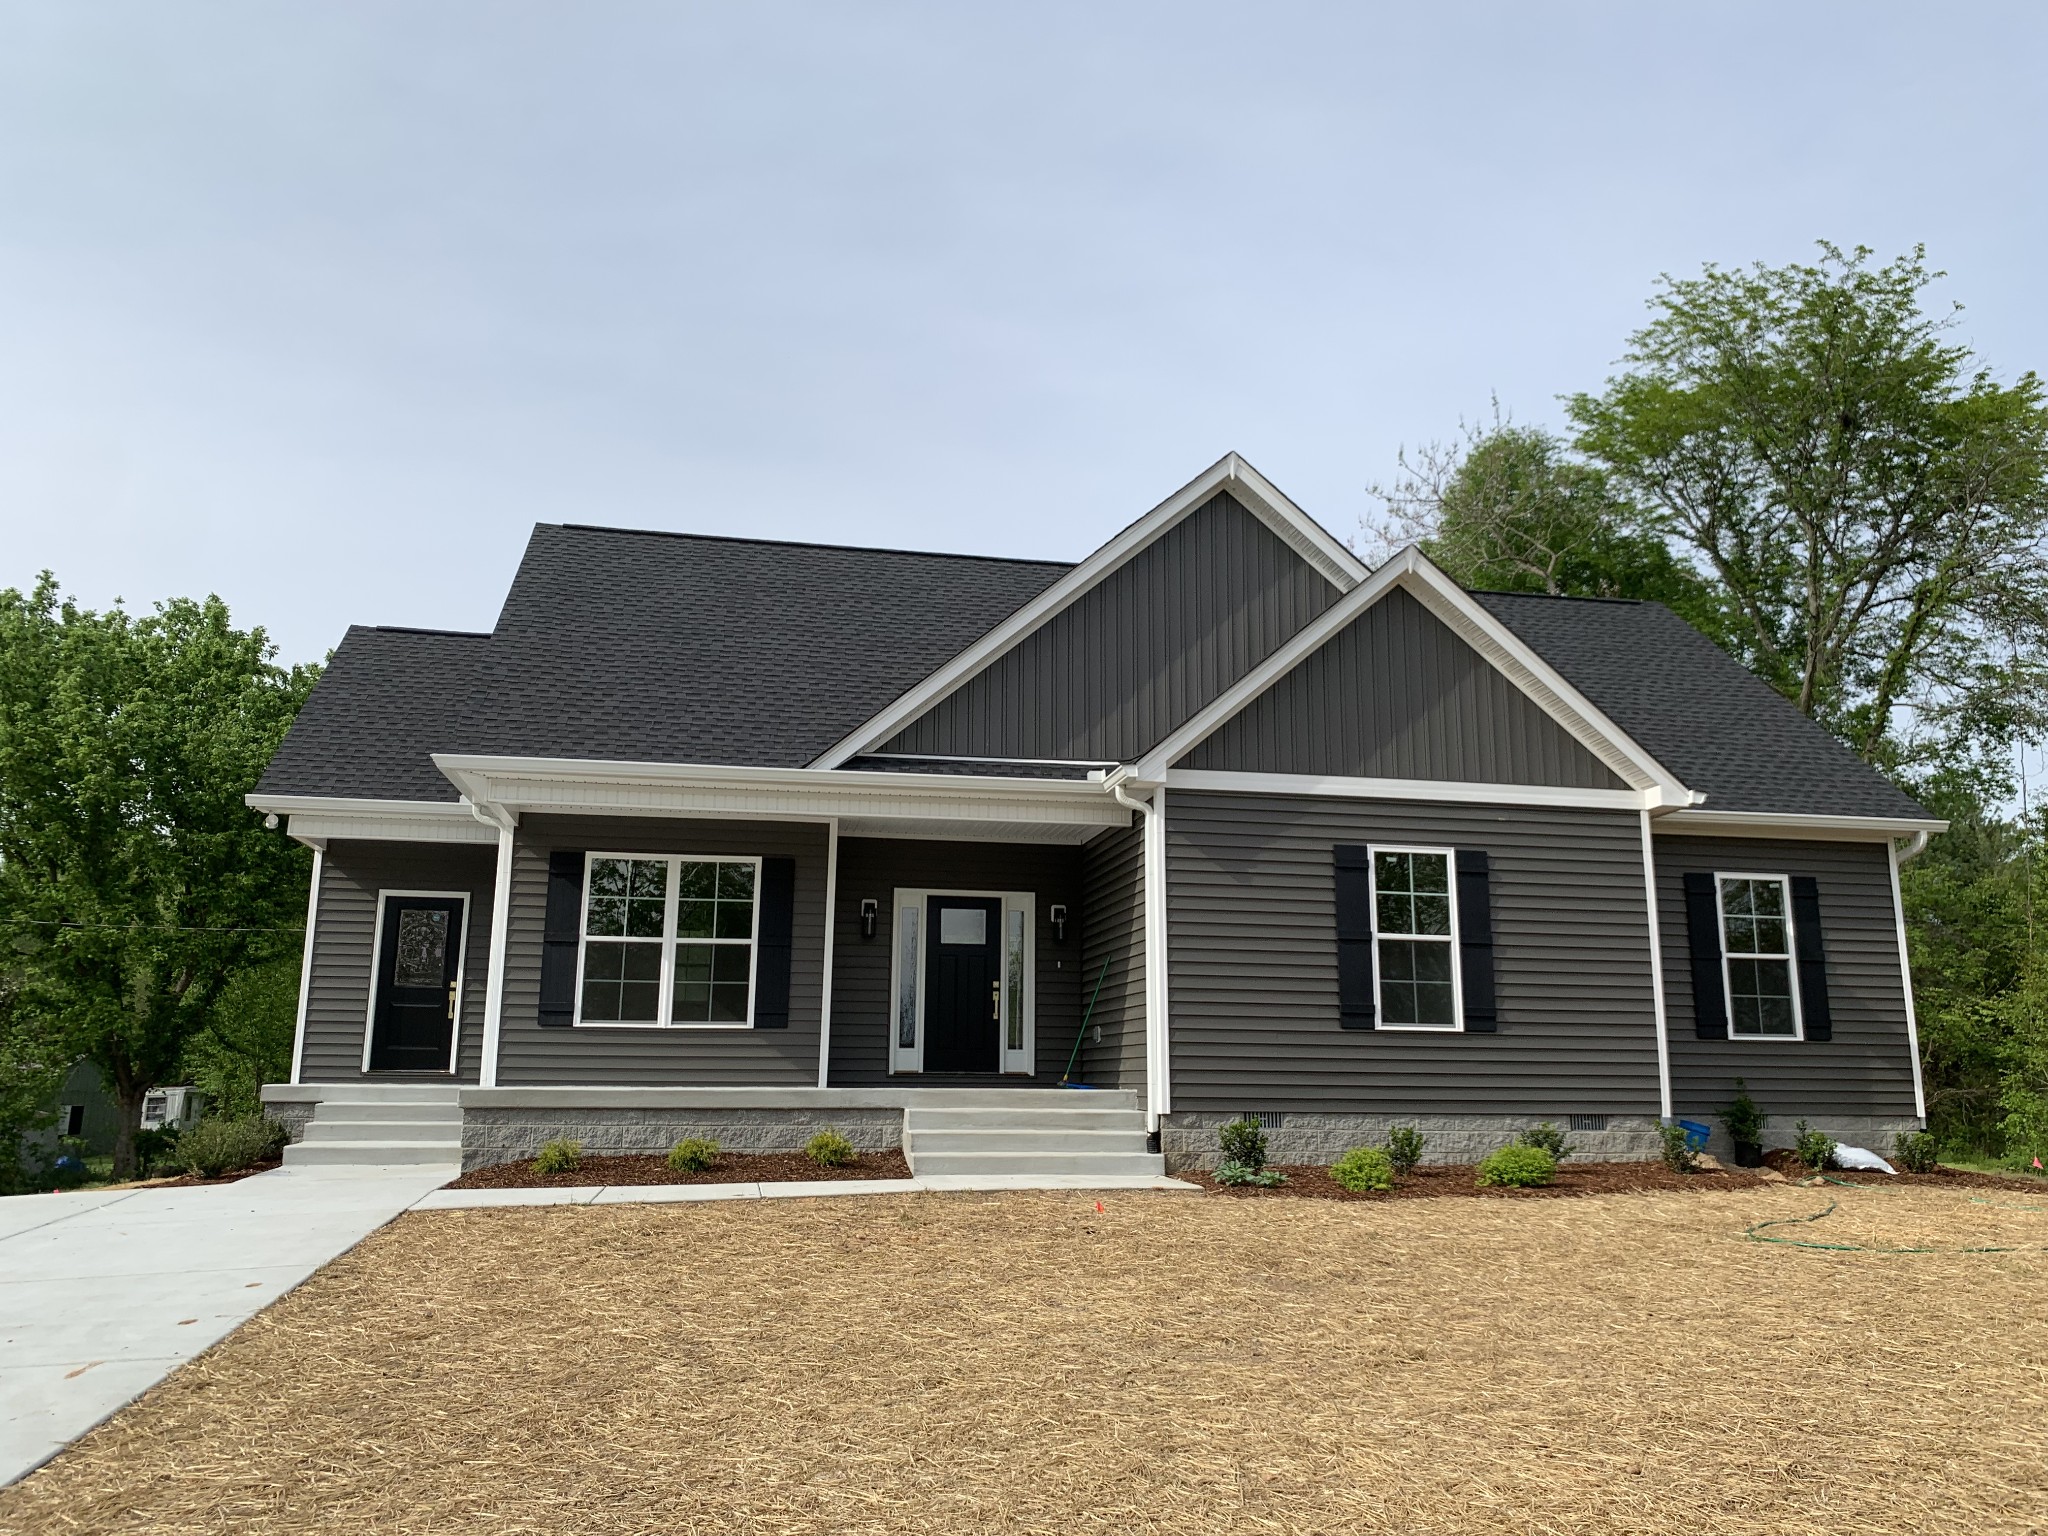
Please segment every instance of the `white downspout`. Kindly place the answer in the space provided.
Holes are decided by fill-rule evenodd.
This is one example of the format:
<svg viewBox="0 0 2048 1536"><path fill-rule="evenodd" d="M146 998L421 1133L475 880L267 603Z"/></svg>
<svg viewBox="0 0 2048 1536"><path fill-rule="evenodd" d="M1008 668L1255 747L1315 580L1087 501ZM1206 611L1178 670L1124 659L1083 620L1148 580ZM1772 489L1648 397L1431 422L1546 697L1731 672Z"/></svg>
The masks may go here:
<svg viewBox="0 0 2048 1536"><path fill-rule="evenodd" d="M818 1088L829 1087L829 1058L832 1017L832 1002L836 917L836 886L840 820L835 817L828 822L828 853L824 916L825 923L821 975L820 1037L818 1067Z"/></svg>
<svg viewBox="0 0 2048 1536"><path fill-rule="evenodd" d="M479 1087L495 1088L502 1021L503 996L507 965L515 818L501 807L470 804L471 813L480 821L497 828L498 848L495 874L479 1080Z"/></svg>
<svg viewBox="0 0 2048 1536"><path fill-rule="evenodd" d="M1169 1071L1168 1000L1165 788L1155 787L1149 803L1132 797L1124 790L1122 772L1106 783L1117 802L1142 816L1145 959L1146 1071L1146 1124L1148 1133L1156 1133L1171 1107Z"/></svg>
<svg viewBox="0 0 2048 1536"><path fill-rule="evenodd" d="M1903 857L1896 842L1888 837L1886 841L1891 891L1895 917L1895 932L1898 949L1911 1063L1916 1116L1925 1126L1926 1110L1921 1060L1918 1047L1917 1021L1899 874L1900 864L1924 850L1930 835L1924 830L1913 833Z"/></svg>
<svg viewBox="0 0 2048 1536"><path fill-rule="evenodd" d="M1642 852L1651 971L1653 1009L1656 1037L1661 1121L1668 1123L1673 1119L1668 1023L1661 940L1661 928L1650 812L1646 808L1640 812Z"/></svg>
<svg viewBox="0 0 2048 1536"><path fill-rule="evenodd" d="M289 1081L295 1085L302 1081L303 1057L307 1027L310 984L314 953L314 942L324 861L324 848L315 846L314 850L306 922L293 1051Z"/></svg>

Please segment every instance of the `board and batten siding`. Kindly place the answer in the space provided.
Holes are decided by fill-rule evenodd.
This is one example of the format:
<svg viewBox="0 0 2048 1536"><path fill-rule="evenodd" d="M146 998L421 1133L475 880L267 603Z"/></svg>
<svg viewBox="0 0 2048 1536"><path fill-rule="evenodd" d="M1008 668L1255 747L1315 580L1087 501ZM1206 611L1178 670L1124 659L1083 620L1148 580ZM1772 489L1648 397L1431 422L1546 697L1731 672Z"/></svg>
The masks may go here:
<svg viewBox="0 0 2048 1536"><path fill-rule="evenodd" d="M1627 812L1449 805L1178 791L1168 795L1171 1090L1174 1111L1463 1114L1658 1114L1660 1105L1647 914L1638 816ZM1499 1019L1497 1034L1340 1029L1332 848L1374 842L1485 849L1490 858Z"/></svg>
<svg viewBox="0 0 2048 1536"><path fill-rule="evenodd" d="M989 1086L1044 1084L1059 1077L1072 1050L1079 1013L1078 977L1087 918L1082 900L1081 849L1066 846L901 839L841 838L834 962L830 1087L937 1081L914 1074L891 1078L889 1070L890 986L896 927L893 893L898 888L1000 892L1029 891L1035 895L1035 1075L973 1076L969 1081ZM864 897L878 901L876 936L871 941L861 935L860 904ZM1048 913L1054 903L1068 907L1065 941L1055 940Z"/></svg>
<svg viewBox="0 0 2048 1536"><path fill-rule="evenodd" d="M379 891L409 890L467 893L468 901L456 1082L478 1081L496 850L472 845L333 840L324 853L306 1003L306 1029L300 1076L308 1084L362 1079ZM375 1077L450 1081L446 1074L376 1073Z"/></svg>
<svg viewBox="0 0 2048 1536"><path fill-rule="evenodd" d="M1529 697L1406 591L1395 587L1196 746L1175 765L1188 769L1550 785L1583 788L1626 788L1623 782Z"/></svg>
<svg viewBox="0 0 2048 1536"><path fill-rule="evenodd" d="M1081 979L1084 1013L1092 996L1077 1079L1091 1087L1142 1089L1145 1075L1145 974L1142 823L1098 835L1082 849L1084 933Z"/></svg>
<svg viewBox="0 0 2048 1536"><path fill-rule="evenodd" d="M1778 1128L1802 1116L1911 1117L1915 1114L1911 1054L1888 860L1884 843L1671 836L1654 837L1665 970L1674 1111L1695 1118L1712 1117L1733 1099L1737 1076ZM1697 1038L1683 877L1687 872L1810 875L1817 880L1833 1036L1825 1041Z"/></svg>
<svg viewBox="0 0 2048 1536"><path fill-rule="evenodd" d="M889 753L1102 761L1134 760L1217 696L1336 600L1336 589L1234 498L1221 491L879 748Z"/></svg>
<svg viewBox="0 0 2048 1536"><path fill-rule="evenodd" d="M535 815L523 819L516 833L497 1082L502 1086L565 1085L721 1086L728 1085L817 1085L828 832L822 823ZM549 855L557 849L649 854L787 856L796 860L789 1021L785 1029L607 1027L541 1027L537 1020Z"/></svg>

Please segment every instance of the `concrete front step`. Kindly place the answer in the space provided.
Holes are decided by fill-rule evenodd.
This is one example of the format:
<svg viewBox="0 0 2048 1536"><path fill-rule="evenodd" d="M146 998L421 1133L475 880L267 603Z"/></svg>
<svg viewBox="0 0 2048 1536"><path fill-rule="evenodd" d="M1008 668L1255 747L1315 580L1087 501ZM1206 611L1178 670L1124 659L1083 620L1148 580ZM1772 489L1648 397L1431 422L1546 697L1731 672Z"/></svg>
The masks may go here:
<svg viewBox="0 0 2048 1536"><path fill-rule="evenodd" d="M313 1143L412 1141L437 1143L459 1148L461 1141L461 1123L459 1119L429 1124L383 1121L333 1121L321 1116L308 1123L303 1138L304 1142Z"/></svg>
<svg viewBox="0 0 2048 1536"><path fill-rule="evenodd" d="M1144 1138L1141 1126L1134 1135L1130 1130L1098 1130L1034 1128L964 1128L906 1130L904 1141L906 1154L920 1160L934 1155L1109 1154L1142 1153Z"/></svg>
<svg viewBox="0 0 2048 1536"><path fill-rule="evenodd" d="M939 1176L1086 1175L1126 1177L1164 1177L1164 1156L1141 1152L1066 1152L1046 1150L1026 1152L978 1153L919 1153L910 1158L913 1171L917 1177Z"/></svg>
<svg viewBox="0 0 2048 1536"><path fill-rule="evenodd" d="M905 1110L906 1130L913 1132L928 1128L952 1130L1025 1128L1070 1131L1108 1131L1144 1133L1144 1115L1142 1109L1102 1107L1017 1107L1013 1106L967 1107L934 1109L914 1103Z"/></svg>
<svg viewBox="0 0 2048 1536"><path fill-rule="evenodd" d="M316 1119L324 1123L349 1123L446 1127L459 1131L462 1121L462 1110L456 1105L412 1103L330 1103L317 1106Z"/></svg>
<svg viewBox="0 0 2048 1536"><path fill-rule="evenodd" d="M460 1163L460 1143L413 1141L372 1141L326 1142L301 1141L285 1147L283 1162L288 1167L337 1166L442 1165Z"/></svg>
<svg viewBox="0 0 2048 1536"><path fill-rule="evenodd" d="M408 1103L457 1105L461 1085L450 1083L400 1083L352 1082L327 1086L316 1086L320 1104L387 1104Z"/></svg>

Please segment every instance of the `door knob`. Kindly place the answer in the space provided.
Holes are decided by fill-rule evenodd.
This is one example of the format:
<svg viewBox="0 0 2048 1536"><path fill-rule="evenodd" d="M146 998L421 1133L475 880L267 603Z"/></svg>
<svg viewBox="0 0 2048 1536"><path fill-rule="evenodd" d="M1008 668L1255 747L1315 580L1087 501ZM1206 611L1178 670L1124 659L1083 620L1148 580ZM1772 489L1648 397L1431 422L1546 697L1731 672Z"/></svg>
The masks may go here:
<svg viewBox="0 0 2048 1536"><path fill-rule="evenodd" d="M451 1021L456 1017L457 995L457 985L453 982L449 982L448 989L447 1016Z"/></svg>
<svg viewBox="0 0 2048 1536"><path fill-rule="evenodd" d="M1000 980L991 983L991 1018L999 1020L1000 1016Z"/></svg>

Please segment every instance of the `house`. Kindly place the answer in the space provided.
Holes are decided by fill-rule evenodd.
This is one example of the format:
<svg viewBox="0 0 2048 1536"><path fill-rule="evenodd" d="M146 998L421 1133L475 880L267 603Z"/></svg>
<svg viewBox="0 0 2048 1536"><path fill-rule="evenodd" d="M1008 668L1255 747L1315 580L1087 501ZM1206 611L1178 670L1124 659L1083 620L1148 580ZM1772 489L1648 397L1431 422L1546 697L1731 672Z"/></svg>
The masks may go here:
<svg viewBox="0 0 2048 1536"><path fill-rule="evenodd" d="M265 1089L301 1160L508 1159L566 1133L593 1150L662 1150L685 1133L766 1151L832 1124L867 1146L907 1144L919 1170L1138 1172L1214 1160L1219 1125L1248 1112L1265 1121L1278 1161L1322 1160L1401 1123L1422 1128L1436 1157L1472 1157L1539 1119L1568 1120L1586 1151L1651 1156L1660 1117L1710 1117L1743 1079L1782 1133L1800 1116L1850 1142L1881 1145L1924 1117L1896 870L1942 824L1659 604L1466 592L1412 548L1371 570L1243 460L1231 454L1075 565L540 524L490 634L352 627L250 802L316 851L292 1081Z"/></svg>

